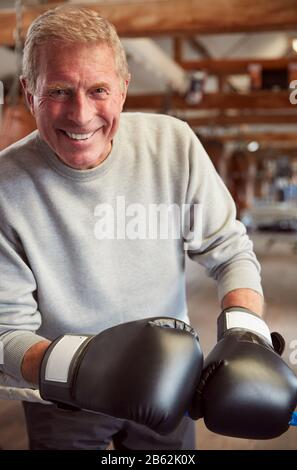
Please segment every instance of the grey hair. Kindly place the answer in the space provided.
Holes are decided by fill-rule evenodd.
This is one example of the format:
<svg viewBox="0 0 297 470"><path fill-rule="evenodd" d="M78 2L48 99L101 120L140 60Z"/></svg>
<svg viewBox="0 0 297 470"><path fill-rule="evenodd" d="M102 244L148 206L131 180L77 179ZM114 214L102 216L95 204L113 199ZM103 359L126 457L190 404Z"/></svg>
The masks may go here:
<svg viewBox="0 0 297 470"><path fill-rule="evenodd" d="M117 34L115 27L106 19L99 16L97 12L89 9L70 6L65 5L47 11L35 19L29 27L26 37L23 54L23 64L22 73L27 82L28 89L31 93L35 93L38 74L38 48L50 41L59 41L73 43L92 43L105 44L110 47L114 54L115 64L116 70L121 80L122 87L129 76L128 66L126 55L122 44Z"/></svg>

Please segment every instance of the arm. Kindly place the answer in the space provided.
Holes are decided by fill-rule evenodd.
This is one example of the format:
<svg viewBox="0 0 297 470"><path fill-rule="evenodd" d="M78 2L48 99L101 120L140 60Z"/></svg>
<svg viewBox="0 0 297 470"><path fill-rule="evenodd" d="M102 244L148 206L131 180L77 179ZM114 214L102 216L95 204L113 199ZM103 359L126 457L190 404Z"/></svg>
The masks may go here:
<svg viewBox="0 0 297 470"><path fill-rule="evenodd" d="M219 299L225 307L239 305L243 302L245 306L251 305L251 310L257 310L258 314L262 314L262 291L260 273L260 266L253 250L253 245L246 232L244 225L236 219L236 208L233 200L222 180L215 170L207 154L196 136L192 134L187 152L189 157L189 182L187 190L186 201L190 206L196 205L198 216L191 220L191 229L196 235L192 236L187 244L189 257L203 266L206 270L207 274L217 282Z"/></svg>
<svg viewBox="0 0 297 470"><path fill-rule="evenodd" d="M51 343L50 341L46 340L37 343L30 347L26 353L23 358L21 369L22 374L24 379L29 382L33 384L38 385L39 379L39 372L41 363L45 352Z"/></svg>
<svg viewBox="0 0 297 470"><path fill-rule="evenodd" d="M264 315L263 314L264 306L264 300L262 296L257 292L256 292L251 289L241 289L237 289L232 291L228 293L223 297L222 304L222 308L223 310L230 307L244 307L254 312L260 316Z"/></svg>
<svg viewBox="0 0 297 470"><path fill-rule="evenodd" d="M0 364L0 371L22 383L24 378L21 372L21 365L25 354L32 346L46 339L34 333L41 326L41 315L38 309L35 295L37 287L35 279L20 239L15 231L9 222L9 215L4 209L4 204L1 200L0 207L0 261L1 273L0 296L0 339L3 349L4 362ZM24 376L29 377L32 375L26 372Z"/></svg>

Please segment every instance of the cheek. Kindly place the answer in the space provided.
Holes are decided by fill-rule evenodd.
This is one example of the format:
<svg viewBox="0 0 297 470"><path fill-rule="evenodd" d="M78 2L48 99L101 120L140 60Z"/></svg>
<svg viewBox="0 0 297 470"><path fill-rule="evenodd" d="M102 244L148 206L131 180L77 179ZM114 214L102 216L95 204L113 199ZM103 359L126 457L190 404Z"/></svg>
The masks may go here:
<svg viewBox="0 0 297 470"><path fill-rule="evenodd" d="M116 95L109 100L105 102L105 104L102 108L102 117L104 117L103 114L104 110L105 111L107 115L114 118L118 116L122 109L122 101L120 96L118 95Z"/></svg>
<svg viewBox="0 0 297 470"><path fill-rule="evenodd" d="M61 107L61 104L51 101L47 100L43 99L45 100L40 100L35 108L35 114L36 120L37 120L44 123L45 124L49 124L53 121L62 117L63 113L63 107Z"/></svg>

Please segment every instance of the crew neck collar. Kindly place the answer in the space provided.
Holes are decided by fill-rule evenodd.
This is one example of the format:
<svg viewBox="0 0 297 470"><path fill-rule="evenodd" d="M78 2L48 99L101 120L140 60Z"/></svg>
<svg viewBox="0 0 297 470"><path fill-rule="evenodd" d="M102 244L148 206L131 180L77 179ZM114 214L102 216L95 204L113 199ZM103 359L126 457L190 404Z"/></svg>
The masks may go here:
<svg viewBox="0 0 297 470"><path fill-rule="evenodd" d="M101 175L106 174L110 169L112 165L115 158L117 143L118 140L117 135L120 129L118 129L113 139L111 151L104 161L94 168L90 169L82 170L75 169L68 166L60 160L57 155L40 136L39 132L37 132L36 137L36 141L40 151L42 157L45 157L50 166L56 171L63 176L72 179L83 181L87 181L92 180L97 178Z"/></svg>

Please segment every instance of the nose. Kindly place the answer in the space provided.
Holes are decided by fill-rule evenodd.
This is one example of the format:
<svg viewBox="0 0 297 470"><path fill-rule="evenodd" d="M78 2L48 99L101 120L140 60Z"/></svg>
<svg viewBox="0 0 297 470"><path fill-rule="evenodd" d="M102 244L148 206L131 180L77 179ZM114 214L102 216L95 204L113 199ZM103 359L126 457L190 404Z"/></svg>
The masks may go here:
<svg viewBox="0 0 297 470"><path fill-rule="evenodd" d="M84 128L91 122L94 116L95 111L91 102L89 101L87 96L82 92L76 92L72 97L72 98L68 104L67 117L69 120L77 126Z"/></svg>

